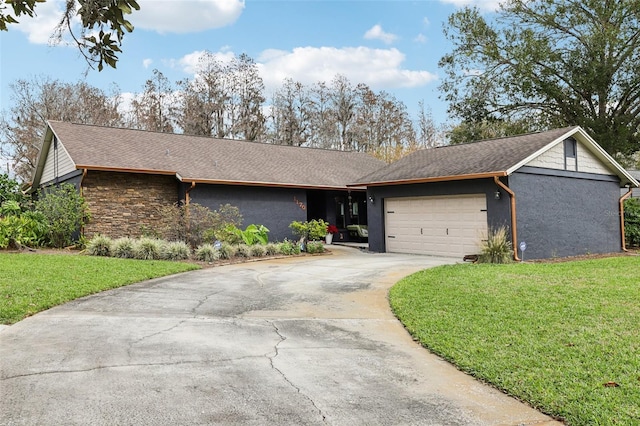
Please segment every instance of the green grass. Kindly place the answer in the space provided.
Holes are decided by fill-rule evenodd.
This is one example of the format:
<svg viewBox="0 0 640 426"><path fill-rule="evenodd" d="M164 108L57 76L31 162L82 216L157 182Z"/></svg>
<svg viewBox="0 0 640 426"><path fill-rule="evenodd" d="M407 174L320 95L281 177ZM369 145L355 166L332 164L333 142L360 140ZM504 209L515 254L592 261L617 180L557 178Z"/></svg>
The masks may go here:
<svg viewBox="0 0 640 426"><path fill-rule="evenodd" d="M406 327L423 345L464 371L494 386L571 425L639 425L640 418L640 257L614 257L605 259L559 263L513 264L509 265L452 265L426 270L405 278L390 290L391 308ZM615 382L619 387L605 387L607 382Z"/></svg>
<svg viewBox="0 0 640 426"><path fill-rule="evenodd" d="M36 313L83 296L149 279L195 269L199 269L197 265L177 262L159 261L147 261L74 255L36 254L0 253L0 324L12 324Z"/></svg>

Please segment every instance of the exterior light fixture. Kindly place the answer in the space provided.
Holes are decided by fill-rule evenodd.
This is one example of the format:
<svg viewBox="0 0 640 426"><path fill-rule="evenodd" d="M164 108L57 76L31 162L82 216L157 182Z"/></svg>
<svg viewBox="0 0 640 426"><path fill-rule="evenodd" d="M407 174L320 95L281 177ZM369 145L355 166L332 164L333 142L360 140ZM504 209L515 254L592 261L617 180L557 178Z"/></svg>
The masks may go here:
<svg viewBox="0 0 640 426"><path fill-rule="evenodd" d="M370 195L368 198L370 203L373 204L375 203L375 199L374 195Z"/></svg>
<svg viewBox="0 0 640 426"><path fill-rule="evenodd" d="M494 194L494 198L497 200L501 199L501 193L500 191L496 191Z"/></svg>

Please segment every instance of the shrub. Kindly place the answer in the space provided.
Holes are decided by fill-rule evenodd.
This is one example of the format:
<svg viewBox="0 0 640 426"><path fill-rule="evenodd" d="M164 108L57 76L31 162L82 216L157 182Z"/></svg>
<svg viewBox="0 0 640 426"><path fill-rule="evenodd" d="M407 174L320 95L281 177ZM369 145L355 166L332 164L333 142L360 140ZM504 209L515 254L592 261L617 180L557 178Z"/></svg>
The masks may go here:
<svg viewBox="0 0 640 426"><path fill-rule="evenodd" d="M195 258L200 261L211 262L218 260L220 257L220 252L211 244L205 243L197 248L195 252Z"/></svg>
<svg viewBox="0 0 640 426"><path fill-rule="evenodd" d="M324 239L327 233L327 229L329 224L321 219L315 220L316 219L304 222L294 221L289 225L294 235L304 238L309 241L313 241L320 240Z"/></svg>
<svg viewBox="0 0 640 426"><path fill-rule="evenodd" d="M128 237L123 237L118 239L113 242L112 251L112 256L119 258L135 258L135 240Z"/></svg>
<svg viewBox="0 0 640 426"><path fill-rule="evenodd" d="M235 254L235 250L233 246L227 243L222 243L219 249L220 260L221 259L223 259L227 260L232 258Z"/></svg>
<svg viewBox="0 0 640 426"><path fill-rule="evenodd" d="M313 254L319 253L323 253L325 250L323 243L319 241L312 241L308 242L306 247L308 253Z"/></svg>
<svg viewBox="0 0 640 426"><path fill-rule="evenodd" d="M490 229L487 240L482 242L481 252L478 258L478 263L494 263L499 264L511 262L513 253L512 246L507 229L504 225L496 229Z"/></svg>
<svg viewBox="0 0 640 426"><path fill-rule="evenodd" d="M256 244L249 247L250 255L252 257L261 257L265 256L266 253L266 249L264 245Z"/></svg>
<svg viewBox="0 0 640 426"><path fill-rule="evenodd" d="M278 244L272 243L268 243L265 247L265 251L266 255L271 256L279 254L279 248Z"/></svg>
<svg viewBox="0 0 640 426"><path fill-rule="evenodd" d="M640 199L636 198L630 198L624 201L624 218L625 240L626 245L630 247L640 247Z"/></svg>
<svg viewBox="0 0 640 426"><path fill-rule="evenodd" d="M25 212L18 216L12 215L0 218L0 248L6 248L12 245L18 246L22 245L30 247L34 247L41 246L46 241L48 234L48 227L43 216L36 212Z"/></svg>
<svg viewBox="0 0 640 426"><path fill-rule="evenodd" d="M21 205L25 203L26 199L24 195L20 189L20 185L18 181L10 178L8 174L4 173L0 173L0 205L4 204L7 201L14 201Z"/></svg>
<svg viewBox="0 0 640 426"><path fill-rule="evenodd" d="M103 256L108 257L112 255L113 251L113 243L112 239L106 236L98 235L90 240L87 244L86 250L89 255L96 256Z"/></svg>
<svg viewBox="0 0 640 426"><path fill-rule="evenodd" d="M279 252L283 254L284 255L291 255L300 254L300 249L299 245L295 242L289 241L290 240L286 240L279 244Z"/></svg>
<svg viewBox="0 0 640 426"><path fill-rule="evenodd" d="M134 258L144 260L152 260L161 259L163 250L162 243L160 240L149 238L144 237L138 240L137 240L134 246Z"/></svg>
<svg viewBox="0 0 640 426"><path fill-rule="evenodd" d="M244 244L240 244L235 247L235 250L234 255L237 257L247 258L251 257L250 248L248 245Z"/></svg>
<svg viewBox="0 0 640 426"><path fill-rule="evenodd" d="M170 260L183 260L188 259L191 255L191 250L189 246L185 242L181 241L175 241L171 242L168 242L163 249L163 258Z"/></svg>
<svg viewBox="0 0 640 426"><path fill-rule="evenodd" d="M65 247L70 245L79 238L79 232L81 228L90 218L88 207L84 199L79 193L75 186L71 184L66 183L56 187L48 188L39 192L38 199L35 203L35 210L41 213L44 217L48 226L48 243L55 247Z"/></svg>

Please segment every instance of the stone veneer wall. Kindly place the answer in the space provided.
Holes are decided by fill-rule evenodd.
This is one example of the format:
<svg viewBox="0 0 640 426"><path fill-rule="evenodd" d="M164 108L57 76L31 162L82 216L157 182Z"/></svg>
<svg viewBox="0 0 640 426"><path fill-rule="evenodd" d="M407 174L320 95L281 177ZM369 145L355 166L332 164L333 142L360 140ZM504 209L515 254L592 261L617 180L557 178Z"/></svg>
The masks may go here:
<svg viewBox="0 0 640 426"><path fill-rule="evenodd" d="M100 234L115 238L127 236L132 237L141 236L143 228L154 229L159 221L158 208L178 202L178 182L174 176L169 176L142 174L95 171L89 171L83 181L83 195L89 207L92 217L91 222L85 226L84 234L88 239L96 234Z"/></svg>

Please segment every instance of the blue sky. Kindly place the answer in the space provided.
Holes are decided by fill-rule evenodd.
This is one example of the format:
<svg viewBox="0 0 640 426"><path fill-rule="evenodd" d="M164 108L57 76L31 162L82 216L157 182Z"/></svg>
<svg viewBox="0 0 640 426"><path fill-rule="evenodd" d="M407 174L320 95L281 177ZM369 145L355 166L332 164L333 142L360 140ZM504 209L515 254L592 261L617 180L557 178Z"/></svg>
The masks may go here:
<svg viewBox="0 0 640 426"><path fill-rule="evenodd" d="M353 84L366 83L375 91L385 90L404 102L414 116L420 100L432 109L436 122L443 123L447 120L446 106L438 97L438 87L443 76L437 65L441 56L452 48L441 32L447 17L463 5L476 5L489 13L497 7L497 0L433 0L367 1L345 0L323 1L292 0L288 1L253 0L138 0L141 10L129 16L136 30L125 37L117 69L87 70L87 65L75 47L63 44L54 46L49 45L49 37L60 18L64 2L60 0L48 0L36 8L37 18L22 17L19 24L0 34L0 109L7 111L11 106L9 83L19 80L46 76L68 82L84 81L107 91L115 82L122 93L139 93L156 68L173 82L193 76L192 70L200 52L207 50L225 57L246 53L257 62L266 87L266 97L288 77L309 85L319 81L329 81L337 74L344 74Z"/></svg>

